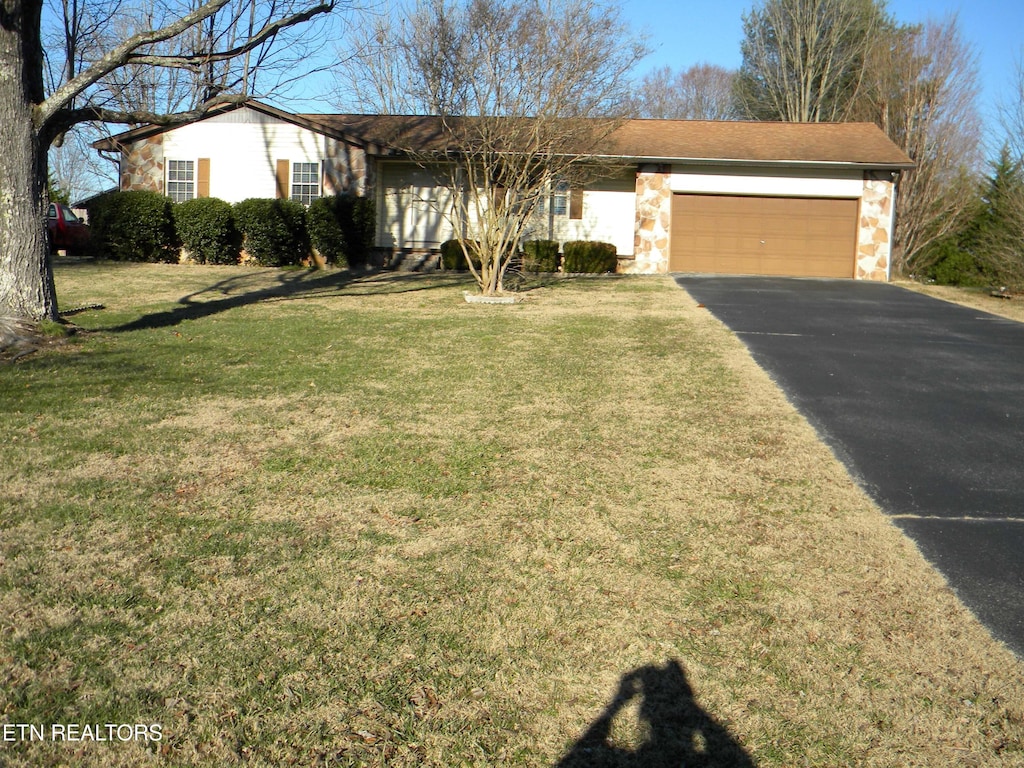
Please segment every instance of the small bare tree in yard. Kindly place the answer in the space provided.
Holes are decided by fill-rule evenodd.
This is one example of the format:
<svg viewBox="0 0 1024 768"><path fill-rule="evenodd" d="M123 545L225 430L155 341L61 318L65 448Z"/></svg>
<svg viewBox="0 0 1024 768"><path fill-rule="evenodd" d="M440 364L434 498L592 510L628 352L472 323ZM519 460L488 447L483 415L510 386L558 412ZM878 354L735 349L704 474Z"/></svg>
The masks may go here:
<svg viewBox="0 0 1024 768"><path fill-rule="evenodd" d="M275 40L280 44L290 28L332 11L337 0L204 0L165 0L155 3L126 0L64 0L50 7L41 0L0 0L0 314L34 321L56 317L57 304L44 227L49 148L75 126L92 121L133 125L148 122L170 124L202 116L215 103L244 98L244 61L265 59ZM137 98L117 102L112 96L128 92L134 83L167 84L183 73L199 90L182 111L172 111L185 102Z"/></svg>
<svg viewBox="0 0 1024 768"><path fill-rule="evenodd" d="M930 21L919 27L905 27L892 33L887 44L876 46L869 61L865 85L856 116L874 121L915 161L915 168L901 175L897 197L895 244L893 267L900 273L920 272L928 267L929 246L963 227L975 194L977 174L981 163L981 126L976 104L977 86L975 57L961 37L955 17L940 21Z"/></svg>
<svg viewBox="0 0 1024 768"><path fill-rule="evenodd" d="M428 0L376 21L370 45L363 44L364 55L349 60L346 82L358 89L354 95L362 109L389 114L434 116L440 132L429 142L404 143L400 133L391 142L421 166L442 175L453 192L453 200L440 211L460 236L470 268L483 294L492 295L503 292L503 279L532 216L555 184L581 185L595 169L594 158L620 123L628 102L628 73L644 52L639 41L630 37L617 12L592 0L530 0L522 4L494 0Z"/></svg>

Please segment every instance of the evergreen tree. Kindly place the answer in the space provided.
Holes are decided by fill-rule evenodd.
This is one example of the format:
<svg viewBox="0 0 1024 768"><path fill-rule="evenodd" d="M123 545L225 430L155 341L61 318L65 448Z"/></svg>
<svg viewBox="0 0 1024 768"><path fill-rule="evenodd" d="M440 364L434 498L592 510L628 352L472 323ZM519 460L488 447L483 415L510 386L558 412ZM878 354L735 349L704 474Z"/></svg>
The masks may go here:
<svg viewBox="0 0 1024 768"><path fill-rule="evenodd" d="M1004 145L998 157L991 164L992 172L983 182L979 197L979 210L965 235L965 245L985 272L1000 284L1017 285L1024 283L1024 166L1019 158L1014 157L1008 145Z"/></svg>

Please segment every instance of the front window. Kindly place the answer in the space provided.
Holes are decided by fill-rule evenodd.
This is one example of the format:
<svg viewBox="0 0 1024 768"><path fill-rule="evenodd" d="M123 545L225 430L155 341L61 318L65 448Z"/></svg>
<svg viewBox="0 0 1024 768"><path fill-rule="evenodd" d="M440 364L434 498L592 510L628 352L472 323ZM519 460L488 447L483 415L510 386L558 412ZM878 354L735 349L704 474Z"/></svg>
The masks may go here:
<svg viewBox="0 0 1024 768"><path fill-rule="evenodd" d="M195 195L195 189L194 160L169 160L167 167L167 181L166 188L168 197L175 202L181 202L193 199Z"/></svg>
<svg viewBox="0 0 1024 768"><path fill-rule="evenodd" d="M568 215L569 183L563 180L558 180L552 185L551 206L551 213L555 216L564 216Z"/></svg>
<svg viewBox="0 0 1024 768"><path fill-rule="evenodd" d="M307 205L320 197L319 162L297 162L292 165L291 199Z"/></svg>

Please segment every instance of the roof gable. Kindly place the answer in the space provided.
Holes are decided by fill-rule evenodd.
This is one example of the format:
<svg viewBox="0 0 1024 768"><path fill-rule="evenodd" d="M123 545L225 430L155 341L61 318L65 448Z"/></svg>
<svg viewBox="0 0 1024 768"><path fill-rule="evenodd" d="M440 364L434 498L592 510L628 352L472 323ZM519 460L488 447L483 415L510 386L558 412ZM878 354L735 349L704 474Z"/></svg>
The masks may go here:
<svg viewBox="0 0 1024 768"><path fill-rule="evenodd" d="M338 130L312 116L297 115L256 101L249 101L242 103L229 102L215 107L198 119L165 125L155 124L144 125L94 142L91 146L102 151L118 151L122 147L143 139L173 130L182 126L211 120L218 121L241 110L252 113L255 120L241 120L238 122L285 122L358 146L365 144L361 138Z"/></svg>

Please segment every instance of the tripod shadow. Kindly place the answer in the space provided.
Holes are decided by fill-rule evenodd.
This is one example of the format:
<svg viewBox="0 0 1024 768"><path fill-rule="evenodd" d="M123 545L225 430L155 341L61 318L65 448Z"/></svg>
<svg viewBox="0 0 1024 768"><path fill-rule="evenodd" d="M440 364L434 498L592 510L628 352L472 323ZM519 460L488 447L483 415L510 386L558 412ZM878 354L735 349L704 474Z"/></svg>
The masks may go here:
<svg viewBox="0 0 1024 768"><path fill-rule="evenodd" d="M753 760L725 728L699 706L680 663L670 659L663 667L649 665L632 671L623 677L615 697L558 764L557 768L692 768L756 768ZM617 746L612 742L613 720L625 717L625 709L634 703L638 705L638 724L645 736L644 742L634 749Z"/></svg>

